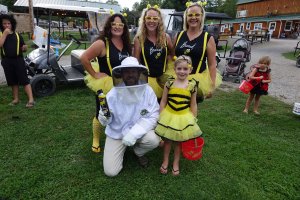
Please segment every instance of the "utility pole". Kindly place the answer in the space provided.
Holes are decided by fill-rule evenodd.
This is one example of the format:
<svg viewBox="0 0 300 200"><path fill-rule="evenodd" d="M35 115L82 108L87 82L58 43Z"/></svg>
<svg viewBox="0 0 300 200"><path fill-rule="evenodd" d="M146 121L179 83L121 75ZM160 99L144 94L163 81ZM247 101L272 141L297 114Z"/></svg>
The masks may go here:
<svg viewBox="0 0 300 200"><path fill-rule="evenodd" d="M29 26L30 24L30 31L32 35L34 32L34 19L33 8L33 4L32 0L28 0L29 15L29 19L30 21Z"/></svg>

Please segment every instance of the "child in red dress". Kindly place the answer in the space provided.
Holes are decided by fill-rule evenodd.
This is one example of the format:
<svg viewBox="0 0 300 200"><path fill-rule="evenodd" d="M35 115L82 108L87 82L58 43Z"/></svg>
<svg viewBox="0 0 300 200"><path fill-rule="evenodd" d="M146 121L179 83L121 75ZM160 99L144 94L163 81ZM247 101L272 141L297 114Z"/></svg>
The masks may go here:
<svg viewBox="0 0 300 200"><path fill-rule="evenodd" d="M254 81L259 82L250 92L250 94L246 102L246 103L245 107L243 111L244 113L248 113L248 111L253 99L255 99L254 104L253 113L259 115L260 113L258 112L259 102L261 95L267 95L268 93L268 85L271 81L271 73L270 75L271 70L270 68L271 60L269 56L265 56L261 58L260 59L258 63L254 68L250 74L249 77L250 81Z"/></svg>

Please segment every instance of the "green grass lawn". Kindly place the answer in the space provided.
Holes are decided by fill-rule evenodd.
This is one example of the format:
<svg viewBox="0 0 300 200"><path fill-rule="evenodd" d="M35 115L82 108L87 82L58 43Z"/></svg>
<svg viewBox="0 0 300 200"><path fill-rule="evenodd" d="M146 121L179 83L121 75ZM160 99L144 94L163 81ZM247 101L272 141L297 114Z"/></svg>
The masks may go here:
<svg viewBox="0 0 300 200"><path fill-rule="evenodd" d="M288 52L281 54L287 59L288 59L296 61L296 58L298 54L297 53L294 57L294 51L292 52Z"/></svg>
<svg viewBox="0 0 300 200"><path fill-rule="evenodd" d="M178 178L171 175L160 175L159 170L162 160L162 149L158 148L147 154L151 162L149 168L143 169L139 167L130 148L125 155L124 168L117 178L109 178L104 175L102 163L103 153L96 154L91 151L91 121L94 115L94 94L83 86L60 86L53 96L36 99L37 105L32 109L25 109L26 98L22 92L20 105L12 107L7 105L11 100L11 92L8 87L0 86L0 159L0 199L129 199L227 199L300 199L300 145L299 138L300 128L299 124L300 118L292 113L292 107L269 96L262 97L260 109L261 115L257 117L251 113L247 114L241 113L247 96L238 91L230 92L217 91L212 99L206 100L199 105L198 122L204 134L205 142L203 159L196 161L181 160L181 174ZM102 134L101 143L103 149L105 136Z"/></svg>

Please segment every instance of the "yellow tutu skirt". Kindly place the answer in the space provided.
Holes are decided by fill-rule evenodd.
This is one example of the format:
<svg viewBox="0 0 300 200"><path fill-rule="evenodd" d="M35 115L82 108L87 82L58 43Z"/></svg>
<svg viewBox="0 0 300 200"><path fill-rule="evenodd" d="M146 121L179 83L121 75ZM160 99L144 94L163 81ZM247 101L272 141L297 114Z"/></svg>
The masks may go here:
<svg viewBox="0 0 300 200"><path fill-rule="evenodd" d="M163 89L158 83L157 80L157 78L153 77L148 77L148 83L155 93L157 97L157 98L161 98L162 97Z"/></svg>
<svg viewBox="0 0 300 200"><path fill-rule="evenodd" d="M212 81L210 75L209 70L206 69L206 70L201 73L195 74L193 74L189 75L189 79L193 79L192 78L199 82L197 94L197 96L206 96L210 93L214 92L214 90L220 86L222 82L222 77L218 71L217 70L215 84L215 88L212 87Z"/></svg>
<svg viewBox="0 0 300 200"><path fill-rule="evenodd" d="M162 97L163 89L165 84L169 78L170 76L168 74L164 74L161 76L156 78L154 77L148 77L148 82L151 87L154 91L157 97L157 98L161 98Z"/></svg>
<svg viewBox="0 0 300 200"><path fill-rule="evenodd" d="M100 89L102 89L105 94L106 94L110 91L113 86L113 82L111 77L109 76L104 77L100 79L96 79L90 75L91 74L85 73L87 74L84 78L84 80L88 88L89 87L92 91L96 92ZM95 72L99 72L99 67L98 62L91 62L92 66L95 71Z"/></svg>
<svg viewBox="0 0 300 200"><path fill-rule="evenodd" d="M189 75L189 79L193 79L192 78L199 82L198 88L197 95L201 97L206 96L210 93L211 93L217 88L221 85L222 81L222 77L219 71L217 69L215 84L215 88L212 87L212 82L209 71L207 68L206 70L201 73L195 74L191 74ZM166 71L166 75L167 74L170 76L176 77L176 75L174 69L174 62L168 62L168 66Z"/></svg>
<svg viewBox="0 0 300 200"><path fill-rule="evenodd" d="M155 130L155 133L160 136L164 138L166 138L173 141L185 141L200 136L202 133L197 123L197 120L191 112L187 110L183 113L179 114L174 113L178 113L167 106L160 114L158 124Z"/></svg>

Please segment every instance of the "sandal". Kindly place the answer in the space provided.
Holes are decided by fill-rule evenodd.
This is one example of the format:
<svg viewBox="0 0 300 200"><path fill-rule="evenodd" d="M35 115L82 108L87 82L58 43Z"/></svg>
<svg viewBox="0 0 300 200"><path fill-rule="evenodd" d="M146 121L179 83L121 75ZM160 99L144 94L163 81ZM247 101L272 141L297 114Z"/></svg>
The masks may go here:
<svg viewBox="0 0 300 200"><path fill-rule="evenodd" d="M165 175L166 173L167 175L168 171L167 167L164 167L163 164L160 168L160 173Z"/></svg>
<svg viewBox="0 0 300 200"><path fill-rule="evenodd" d="M181 174L180 173L179 168L178 170L174 170L172 167L172 174L173 176L177 176Z"/></svg>
<svg viewBox="0 0 300 200"><path fill-rule="evenodd" d="M99 153L101 150L99 145L98 147L92 146L92 147L92 151L96 153Z"/></svg>
<svg viewBox="0 0 300 200"><path fill-rule="evenodd" d="M248 114L248 110L244 109L246 110L243 110L243 114L244 113Z"/></svg>
<svg viewBox="0 0 300 200"><path fill-rule="evenodd" d="M28 108L30 108L34 107L35 103L34 101L32 102L28 102L25 107Z"/></svg>
<svg viewBox="0 0 300 200"><path fill-rule="evenodd" d="M16 105L19 104L19 101L13 101L11 102L7 105L14 106Z"/></svg>
<svg viewBox="0 0 300 200"><path fill-rule="evenodd" d="M259 115L261 114L257 111L253 111L255 115Z"/></svg>

